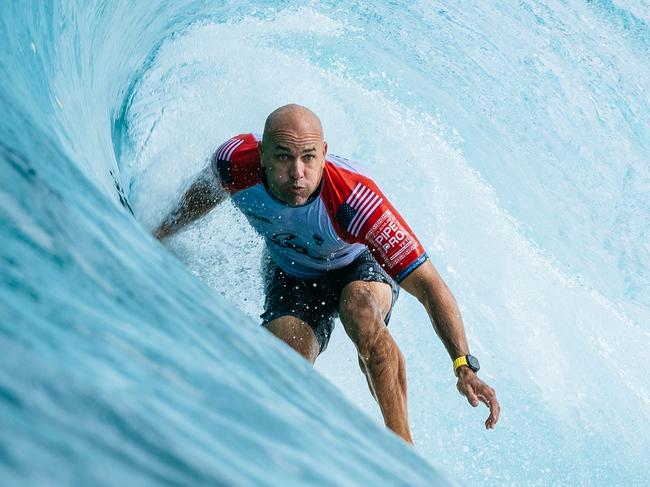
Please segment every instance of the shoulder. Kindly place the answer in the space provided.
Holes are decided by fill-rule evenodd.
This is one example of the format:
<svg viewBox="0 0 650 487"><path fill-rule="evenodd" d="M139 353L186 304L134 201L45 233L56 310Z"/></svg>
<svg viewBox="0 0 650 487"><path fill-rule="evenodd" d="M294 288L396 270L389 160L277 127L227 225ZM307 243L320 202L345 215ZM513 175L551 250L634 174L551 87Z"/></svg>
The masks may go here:
<svg viewBox="0 0 650 487"><path fill-rule="evenodd" d="M332 154L328 154L325 162L324 173L328 187L332 190L334 199L344 201L356 187L360 184L376 186L373 180L366 174L360 170L361 166L360 163Z"/></svg>
<svg viewBox="0 0 650 487"><path fill-rule="evenodd" d="M326 180L323 190L325 203L330 213L339 227L352 237L358 237L364 224L386 199L374 181L359 171L359 164L344 158L333 155L328 155L325 166L324 173Z"/></svg>
<svg viewBox="0 0 650 487"><path fill-rule="evenodd" d="M211 166L214 173L228 192L233 193L247 188L259 183L261 179L261 169L258 145L260 137L252 133L240 134L229 139L218 147L212 156L211 161Z"/></svg>
<svg viewBox="0 0 650 487"><path fill-rule="evenodd" d="M358 171L352 161L328 156L325 168L326 185L323 186L325 201L337 231L349 241L366 244L375 258L392 278L399 282L424 261L427 257L423 247L406 222L372 179Z"/></svg>

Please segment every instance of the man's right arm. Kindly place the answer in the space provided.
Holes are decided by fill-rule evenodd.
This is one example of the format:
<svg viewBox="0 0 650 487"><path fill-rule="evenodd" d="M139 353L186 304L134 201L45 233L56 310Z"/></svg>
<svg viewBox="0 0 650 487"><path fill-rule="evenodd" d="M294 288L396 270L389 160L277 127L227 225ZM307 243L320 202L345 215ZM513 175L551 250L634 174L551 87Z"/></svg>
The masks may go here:
<svg viewBox="0 0 650 487"><path fill-rule="evenodd" d="M153 233L156 238L161 240L170 236L207 213L226 198L227 194L213 172L210 166L202 170L194 181L182 197L180 201Z"/></svg>

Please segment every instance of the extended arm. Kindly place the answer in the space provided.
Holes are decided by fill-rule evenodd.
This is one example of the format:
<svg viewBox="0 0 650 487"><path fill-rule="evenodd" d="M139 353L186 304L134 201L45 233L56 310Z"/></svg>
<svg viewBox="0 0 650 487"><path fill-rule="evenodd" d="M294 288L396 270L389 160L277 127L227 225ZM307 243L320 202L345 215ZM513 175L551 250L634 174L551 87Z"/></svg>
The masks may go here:
<svg viewBox="0 0 650 487"><path fill-rule="evenodd" d="M469 353L467 341L461 316L455 298L431 262L427 260L401 282L401 286L420 301L427 311L437 334L440 338L452 360Z"/></svg>
<svg viewBox="0 0 650 487"><path fill-rule="evenodd" d="M401 286L420 301L427 311L437 334L443 343L452 360L468 354L469 350L462 320L455 298L443 280L430 261L426 261L417 268L401 282ZM475 372L465 365L457 368L458 378L457 386L460 393L466 396L471 405L475 407L479 404L479 400L485 403L490 409L490 415L485 423L487 429L492 429L499 418L500 407L494 390L478 378Z"/></svg>
<svg viewBox="0 0 650 487"><path fill-rule="evenodd" d="M195 180L184 194L175 209L174 208L153 233L157 239L161 240L173 234L190 223L196 220L211 210L219 203L225 199L226 193L222 188L219 182L214 175L210 167L207 167L201 171Z"/></svg>

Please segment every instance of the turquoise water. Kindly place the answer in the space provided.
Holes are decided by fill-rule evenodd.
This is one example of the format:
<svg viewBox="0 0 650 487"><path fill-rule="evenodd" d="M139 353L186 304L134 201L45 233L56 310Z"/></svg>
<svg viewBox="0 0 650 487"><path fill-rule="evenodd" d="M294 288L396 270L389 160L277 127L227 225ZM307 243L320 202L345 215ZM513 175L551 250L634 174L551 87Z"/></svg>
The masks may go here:
<svg viewBox="0 0 650 487"><path fill-rule="evenodd" d="M645 1L618 1L420 2L79 2L0 5L0 318L0 480L2 484L285 485L427 485L449 482L488 485L646 485L647 439L650 435L650 368L645 358L650 348L650 131L650 10ZM406 358L415 453L385 431L340 325L314 372L255 325L261 308L260 241L228 203L162 247L148 235L216 147L234 133L260 131L267 112L287 102L304 103L321 116L331 152L362 160L417 233L460 302L473 353L481 359L483 378L496 388L504 413L495 431L482 430L486 409L472 409L456 392L450 362L418 303L402 293L390 327Z"/></svg>

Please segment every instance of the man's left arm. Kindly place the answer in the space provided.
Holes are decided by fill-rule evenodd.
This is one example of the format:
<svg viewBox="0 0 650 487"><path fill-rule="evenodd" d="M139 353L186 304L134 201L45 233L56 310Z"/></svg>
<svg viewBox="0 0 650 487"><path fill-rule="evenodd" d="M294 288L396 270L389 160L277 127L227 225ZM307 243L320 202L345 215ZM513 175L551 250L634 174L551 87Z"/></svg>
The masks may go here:
<svg viewBox="0 0 650 487"><path fill-rule="evenodd" d="M427 311L436 332L443 343L452 360L470 353L460 312L453 295L431 262L427 260L419 266L400 282L401 286L420 301ZM486 429L492 429L498 421L500 410L495 391L478 377L474 371L467 366L460 366L457 370L458 381L457 388L462 395L466 396L470 404L474 407L478 406L480 401L486 404L490 410L490 414L485 423Z"/></svg>

